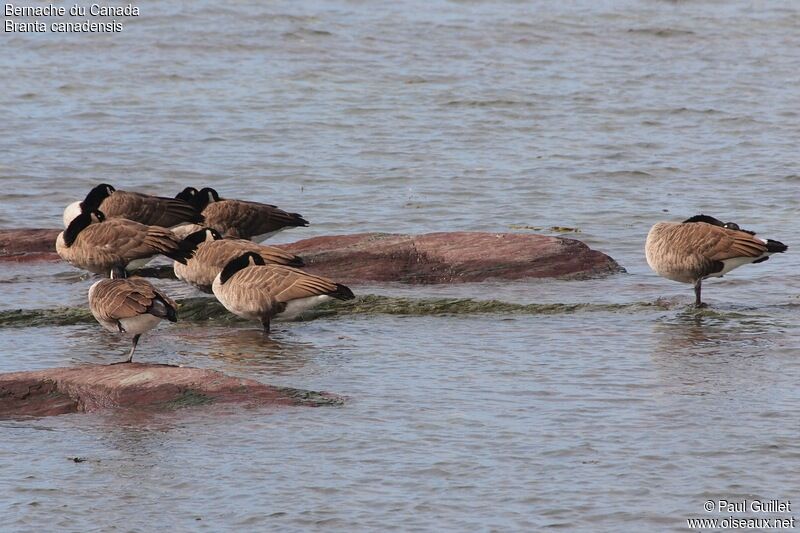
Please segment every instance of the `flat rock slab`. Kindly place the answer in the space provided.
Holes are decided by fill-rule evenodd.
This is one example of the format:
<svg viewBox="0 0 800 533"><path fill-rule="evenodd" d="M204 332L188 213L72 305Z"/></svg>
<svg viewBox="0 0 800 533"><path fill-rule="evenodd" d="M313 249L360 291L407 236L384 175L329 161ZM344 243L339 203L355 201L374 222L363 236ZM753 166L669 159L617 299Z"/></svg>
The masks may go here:
<svg viewBox="0 0 800 533"><path fill-rule="evenodd" d="M469 232L444 232L418 235L371 233L316 237L278 246L303 257L310 272L329 277L339 282L353 284L368 282L398 282L423 284L483 281L489 279L557 278L580 279L603 276L625 271L615 260L575 239L534 234ZM53 248L59 229L21 229L17 230L0 230L0 260L29 261L59 259ZM174 277L171 267L153 267L140 270L141 275L151 277Z"/></svg>
<svg viewBox="0 0 800 533"><path fill-rule="evenodd" d="M91 412L112 408L136 408L160 410L219 403L240 403L249 406L308 406L339 405L344 402L341 398L331 394L267 385L250 379L231 377L213 370L140 363L111 365L94 365L0 374L0 418L14 418L24 416L46 416L80 412Z"/></svg>
<svg viewBox="0 0 800 533"><path fill-rule="evenodd" d="M417 235L408 235L373 233L318 237L279 246L304 258L308 271L329 277L343 283L356 283L364 281L422 283L478 282L489 279L562 278L579 279L602 276L625 271L615 260L575 239L532 234L466 232L445 232Z"/></svg>
<svg viewBox="0 0 800 533"><path fill-rule="evenodd" d="M55 250L55 241L60 229L42 229L24 228L22 229L0 229L0 261L15 261L19 262L49 260L59 260Z"/></svg>

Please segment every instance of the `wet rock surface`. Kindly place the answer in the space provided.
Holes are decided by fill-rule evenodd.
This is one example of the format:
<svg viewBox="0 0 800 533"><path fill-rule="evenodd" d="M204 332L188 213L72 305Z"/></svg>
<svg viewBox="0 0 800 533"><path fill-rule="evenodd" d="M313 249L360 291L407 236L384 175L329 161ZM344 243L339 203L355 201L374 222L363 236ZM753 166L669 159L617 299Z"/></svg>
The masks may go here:
<svg viewBox="0 0 800 533"><path fill-rule="evenodd" d="M341 283L378 282L398 282L422 284L476 282L491 279L555 278L580 279L603 276L625 271L615 260L575 239L534 234L469 232L443 232L418 235L370 233L316 237L278 246L303 257L307 271L332 278ZM35 229L0 230L0 260L32 261L59 259L54 250L54 243L59 230ZM170 266L142 268L137 274L149 277L175 277Z"/></svg>
<svg viewBox="0 0 800 533"><path fill-rule="evenodd" d="M81 412L91 412L113 408L124 408L165 410L220 403L240 403L247 406L318 406L343 404L342 398L326 393L266 385L254 380L229 376L213 370L133 362L128 364L106 365L92 365L0 374L0 418L11 418L27 416L47 416Z"/></svg>
<svg viewBox="0 0 800 533"><path fill-rule="evenodd" d="M406 235L371 233L311 238L280 246L304 258L308 271L329 277L343 283L363 281L396 281L410 283L436 283L475 282L489 279L558 278L585 278L601 276L624 271L622 267L610 257L574 239L531 234L467 232L447 232L418 235Z"/></svg>
<svg viewBox="0 0 800 533"><path fill-rule="evenodd" d="M60 229L44 229L24 228L22 229L0 229L0 261L26 261L59 260L55 250L55 241Z"/></svg>

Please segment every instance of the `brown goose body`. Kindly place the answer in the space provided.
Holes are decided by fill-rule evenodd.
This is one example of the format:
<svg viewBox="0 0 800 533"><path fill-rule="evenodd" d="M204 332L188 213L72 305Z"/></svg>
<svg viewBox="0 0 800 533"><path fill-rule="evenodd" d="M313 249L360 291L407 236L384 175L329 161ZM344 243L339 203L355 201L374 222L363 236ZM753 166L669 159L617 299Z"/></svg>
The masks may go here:
<svg viewBox="0 0 800 533"><path fill-rule="evenodd" d="M202 222L203 218L197 209L190 203L179 199L154 196L136 192L116 190L111 185L101 184L92 189L83 202L77 202L67 207L64 212L64 226L67 227L73 218L82 211L100 210L108 218L123 218L144 224L165 227L173 227L181 224Z"/></svg>
<svg viewBox="0 0 800 533"><path fill-rule="evenodd" d="M56 251L60 257L74 266L98 274L108 274L112 268L122 268L129 270L141 267L156 255L161 254L175 260L185 262L194 252L168 229L156 226L148 226L125 219L117 218L87 225L79 230L73 241L65 237L70 228L58 234L56 241ZM83 214L81 218L89 216Z"/></svg>
<svg viewBox="0 0 800 533"><path fill-rule="evenodd" d="M230 260L247 252L254 252L261 256L267 264L274 264L294 266L303 266L302 258L278 248L262 245L243 239L223 239L215 240L210 234L208 239L198 245L194 256L184 264L174 262L174 270L177 277L205 292L211 293L213 281Z"/></svg>
<svg viewBox="0 0 800 533"><path fill-rule="evenodd" d="M751 232L739 229L738 225L731 223L725 224L713 217L699 215L681 223L660 222L654 225L648 234L645 246L645 255L650 268L661 276L671 280L695 285L696 305L702 305L700 294L702 280L711 277L721 277L735 268L746 264L766 261L771 254L785 251L787 247L778 241L760 239Z"/></svg>
<svg viewBox="0 0 800 533"><path fill-rule="evenodd" d="M206 226L214 229L227 238L241 238L259 242L287 228L308 226L308 222L300 214L287 212L273 205L249 201L221 198L215 189L207 187L199 191L192 187L187 187L175 197L193 205L195 209L202 212Z"/></svg>
<svg viewBox="0 0 800 533"><path fill-rule="evenodd" d="M343 300L353 299L354 295L349 288L324 277L312 275L298 269L281 265L267 265L257 254L247 253L228 263L212 284L213 292L219 301L231 312L241 317L252 320L259 320L263 325L265 333L269 332L270 321L274 318L281 319L290 319L311 308L333 298Z"/></svg>
<svg viewBox="0 0 800 533"><path fill-rule="evenodd" d="M289 213L273 205L237 200L221 200L210 203L202 211L206 226L213 228L226 237L249 239L260 241L290 227L307 226L308 222L296 213Z"/></svg>
<svg viewBox="0 0 800 533"><path fill-rule="evenodd" d="M132 279L106 279L98 281L89 288L89 308L97 321L108 331L117 332L132 336L133 344L127 362L130 362L141 334L154 328L163 318L173 322L177 320L175 302L146 280L139 278Z"/></svg>
<svg viewBox="0 0 800 533"><path fill-rule="evenodd" d="M99 209L109 218L124 218L145 224L166 227L170 227L185 223L195 223L204 221L202 215L196 211L192 205L178 199L153 196L140 193L117 190L104 200L100 205Z"/></svg>

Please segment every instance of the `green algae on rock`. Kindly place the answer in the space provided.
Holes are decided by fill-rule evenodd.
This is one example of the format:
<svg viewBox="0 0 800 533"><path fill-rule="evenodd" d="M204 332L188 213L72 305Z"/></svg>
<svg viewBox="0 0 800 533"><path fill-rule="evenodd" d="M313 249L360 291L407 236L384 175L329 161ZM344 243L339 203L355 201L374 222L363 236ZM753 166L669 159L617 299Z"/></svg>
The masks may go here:
<svg viewBox="0 0 800 533"><path fill-rule="evenodd" d="M681 306L680 302L637 302L621 304L571 303L537 303L525 304L505 302L496 300L476 300L465 298L441 298L421 299L371 295L362 295L353 300L343 302L336 300L327 302L300 315L296 320L301 321L352 315L398 315L421 316L485 314L553 315L603 311L624 312L636 312L646 308L668 309ZM62 308L0 311L0 327L15 327L64 326L95 322L88 309L77 307L60 307ZM223 306L212 297L193 297L178 301L178 322L198 322L243 323L247 322L226 311ZM716 313L712 309L705 313Z"/></svg>

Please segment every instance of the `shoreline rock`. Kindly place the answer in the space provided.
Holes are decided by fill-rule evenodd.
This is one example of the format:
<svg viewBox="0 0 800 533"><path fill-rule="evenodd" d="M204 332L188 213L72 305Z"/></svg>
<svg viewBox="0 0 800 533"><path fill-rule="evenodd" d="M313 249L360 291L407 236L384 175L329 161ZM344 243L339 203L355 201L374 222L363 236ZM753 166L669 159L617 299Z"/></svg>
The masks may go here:
<svg viewBox="0 0 800 533"><path fill-rule="evenodd" d="M469 232L442 232L417 235L369 233L315 237L277 246L303 257L307 271L328 277L345 284L356 284L366 282L398 282L414 284L477 282L492 279L514 280L528 278L584 279L605 276L626 271L612 258L575 239L534 234ZM54 242L59 230L37 229L0 230L0 260L21 261L58 260L54 250ZM145 267L139 274L148 277L174 277L170 267Z"/></svg>
<svg viewBox="0 0 800 533"><path fill-rule="evenodd" d="M92 412L115 408L169 410L192 406L225 403L240 403L249 407L264 406L308 406L341 405L344 399L332 394L266 385L251 379L231 377L214 370L133 362L129 364L107 365L87 365L0 374L0 418L14 418L26 416L48 416L81 412Z"/></svg>

